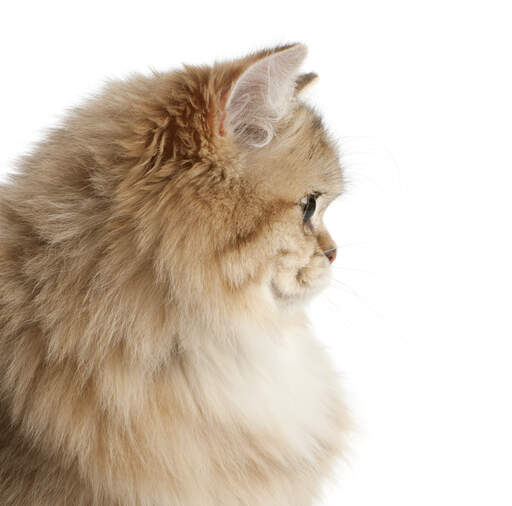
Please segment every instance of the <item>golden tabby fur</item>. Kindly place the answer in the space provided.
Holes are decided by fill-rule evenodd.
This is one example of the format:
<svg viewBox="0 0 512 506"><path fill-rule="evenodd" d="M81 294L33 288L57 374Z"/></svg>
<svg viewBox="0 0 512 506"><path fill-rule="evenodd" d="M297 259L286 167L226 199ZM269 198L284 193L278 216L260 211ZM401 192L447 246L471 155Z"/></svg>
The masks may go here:
<svg viewBox="0 0 512 506"><path fill-rule="evenodd" d="M321 220L326 207L343 189L337 156L319 118L298 96L315 76L297 73L306 49L298 44L258 52L240 60L113 82L100 94L75 110L20 165L19 170L0 190L0 505L233 506L311 506L342 447L347 421L332 365L310 331L302 303L327 283L330 267L325 253L335 247ZM303 197L318 194L316 214L303 224Z"/></svg>

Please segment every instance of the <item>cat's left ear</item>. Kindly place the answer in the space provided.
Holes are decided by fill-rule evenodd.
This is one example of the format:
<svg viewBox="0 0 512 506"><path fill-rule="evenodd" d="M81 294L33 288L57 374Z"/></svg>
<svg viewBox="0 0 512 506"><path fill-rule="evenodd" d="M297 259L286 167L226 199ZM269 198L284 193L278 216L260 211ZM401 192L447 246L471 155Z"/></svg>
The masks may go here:
<svg viewBox="0 0 512 506"><path fill-rule="evenodd" d="M299 68L307 54L307 47L301 44L294 44L263 53L258 59L247 60L247 66L231 86L223 100L223 108L219 130L220 135L226 135L231 131L241 142L256 146L262 146L268 143L273 136L275 123L286 116L290 108L297 86L296 82L298 75Z"/></svg>

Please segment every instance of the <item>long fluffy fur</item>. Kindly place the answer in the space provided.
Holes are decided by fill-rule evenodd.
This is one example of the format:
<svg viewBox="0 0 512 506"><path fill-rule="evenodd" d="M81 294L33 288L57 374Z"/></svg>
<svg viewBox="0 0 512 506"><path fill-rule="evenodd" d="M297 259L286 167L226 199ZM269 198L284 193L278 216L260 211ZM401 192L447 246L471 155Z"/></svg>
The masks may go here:
<svg viewBox="0 0 512 506"><path fill-rule="evenodd" d="M349 425L334 370L319 343L313 338L301 303L325 285L330 266L323 252L334 245L320 220L326 206L343 188L335 151L316 114L290 92L290 82L304 83L296 73L305 52L303 46L287 46L256 53L239 60L114 82L86 104L72 112L22 163L7 185L0 188L0 505L193 506L307 506L319 492L321 481L343 449L343 435ZM257 108L258 120L249 111L233 113L230 95L238 90L268 89L281 86L274 95L279 103ZM303 226L299 199L311 192L321 193L314 220ZM269 73L263 69L270 58L279 65L271 82L261 82ZM280 111L260 119L265 107Z"/></svg>

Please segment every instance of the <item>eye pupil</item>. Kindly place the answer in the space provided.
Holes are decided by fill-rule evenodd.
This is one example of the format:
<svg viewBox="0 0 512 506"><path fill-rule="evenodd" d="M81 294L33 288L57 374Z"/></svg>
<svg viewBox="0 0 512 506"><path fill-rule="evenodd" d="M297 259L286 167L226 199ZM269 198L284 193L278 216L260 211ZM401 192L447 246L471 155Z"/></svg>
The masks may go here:
<svg viewBox="0 0 512 506"><path fill-rule="evenodd" d="M314 214L316 207L316 196L311 194L310 194L301 201L303 212L303 223L308 222Z"/></svg>

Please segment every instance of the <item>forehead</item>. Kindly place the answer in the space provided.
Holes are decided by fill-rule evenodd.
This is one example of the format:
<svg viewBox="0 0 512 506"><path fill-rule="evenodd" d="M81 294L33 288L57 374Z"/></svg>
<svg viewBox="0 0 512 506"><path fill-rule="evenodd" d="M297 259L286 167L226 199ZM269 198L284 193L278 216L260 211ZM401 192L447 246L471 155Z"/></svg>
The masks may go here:
<svg viewBox="0 0 512 506"><path fill-rule="evenodd" d="M335 197L341 192L343 184L341 166L340 168L338 153L334 143L324 126L321 117L314 111L306 106L302 106L302 114L298 114L297 121L302 124L299 129L300 134L299 137L300 152L301 156L305 156L305 168L307 172L304 175L309 178L311 183L319 186L318 190L327 195L332 193Z"/></svg>
<svg viewBox="0 0 512 506"><path fill-rule="evenodd" d="M292 117L278 127L275 136L269 145L252 155L253 175L260 178L259 186L264 185L268 192L280 198L294 201L306 194L315 192L323 194L329 200L335 197L341 193L343 183L341 170L336 149L334 143L326 131L319 115L306 105L300 102Z"/></svg>

